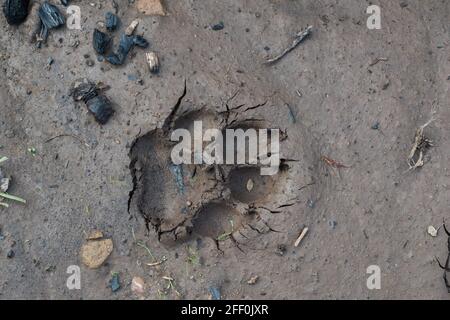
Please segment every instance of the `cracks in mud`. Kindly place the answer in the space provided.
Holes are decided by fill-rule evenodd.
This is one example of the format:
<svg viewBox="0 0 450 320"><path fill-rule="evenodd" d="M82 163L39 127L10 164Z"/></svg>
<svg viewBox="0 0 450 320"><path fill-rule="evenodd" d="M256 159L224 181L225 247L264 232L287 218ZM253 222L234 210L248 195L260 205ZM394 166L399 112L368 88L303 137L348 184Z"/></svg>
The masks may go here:
<svg viewBox="0 0 450 320"><path fill-rule="evenodd" d="M167 133L172 129L175 117L177 113L178 112L182 102L187 93L186 79L184 82L184 86L182 94L179 97L175 105L168 116L165 120L163 125L162 128L165 133Z"/></svg>
<svg viewBox="0 0 450 320"><path fill-rule="evenodd" d="M209 238L215 241L217 249L222 252L221 243L230 240L240 251L247 240L269 232L281 232L271 227L258 211L265 210L271 213L280 213L293 203L280 204L273 211L267 208L273 199L278 195L289 168L290 159L280 159L279 174L274 176L261 176L259 165L204 165L188 164L174 165L171 159L171 151L175 144L170 138L174 129L181 128L193 131L193 121L202 119L204 128L217 128L222 131L229 128L249 128L256 123L256 127L263 128L264 119L240 118L245 112L265 106L268 101L246 108L242 105L232 108L226 102L224 111L218 112L202 109L181 113L183 101L187 93L186 80L182 93L161 127L139 136L132 143L129 154L130 162L129 167L132 177L133 186L128 198L128 212L136 208L145 220L147 228L153 227L157 233L158 240L168 245L181 243L194 237ZM251 180L252 188L247 187Z"/></svg>
<svg viewBox="0 0 450 320"><path fill-rule="evenodd" d="M237 123L239 115L248 111L257 109L266 105L268 101L267 100L262 103L256 104L258 105L248 107L242 110L240 110L246 106L246 104L241 104L235 107L230 107L230 103L236 98L240 91L238 89L223 105L225 108L225 110L218 113L222 118L221 123L224 123L226 127L229 127L236 123ZM240 121L243 122L252 121L254 122L261 121L263 123L264 119L248 118ZM230 121L230 117L233 115L234 119Z"/></svg>
<svg viewBox="0 0 450 320"><path fill-rule="evenodd" d="M138 185L138 181L136 173L136 167L135 167L137 159L132 157L132 153L137 142L140 137L141 130L139 132L138 137L134 140L130 148L129 157L131 159L129 167L132 177L132 185L133 185L132 189L129 193L128 203L127 208L129 214L130 210L131 202ZM177 101L167 118L165 120L162 129L166 133L170 131L171 127L172 127L175 116L178 111L185 96L187 92L186 79L184 82L184 86L182 94L179 97Z"/></svg>

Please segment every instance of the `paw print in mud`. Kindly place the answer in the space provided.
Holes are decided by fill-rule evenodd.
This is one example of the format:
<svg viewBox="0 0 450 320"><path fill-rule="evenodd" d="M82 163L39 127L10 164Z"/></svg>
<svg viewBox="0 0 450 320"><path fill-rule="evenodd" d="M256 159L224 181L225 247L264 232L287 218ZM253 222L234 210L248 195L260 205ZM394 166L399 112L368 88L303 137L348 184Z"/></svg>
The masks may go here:
<svg viewBox="0 0 450 320"><path fill-rule="evenodd" d="M269 232L274 231L260 214L261 210L279 213L285 205L277 205L289 171L289 166L284 159L278 159L274 175L261 175L275 156L279 156L278 150L273 154L274 137L269 133L263 140L267 148L264 152L266 162L262 162L261 151L251 163L252 149L250 140L241 145L233 138L227 137L227 129L241 129L245 132L252 127L257 132L265 127L265 121L246 118L240 119L245 112L233 112L227 108L227 112L218 112L201 109L187 112L181 112L181 105L185 92L164 122L161 128L157 128L137 138L132 145L129 155L133 186L129 198L129 210L137 210L145 220L148 227L153 227L157 234L158 240L167 245L175 245L197 238L209 238L214 240L219 250L222 242L231 241L241 249L247 239ZM209 144L217 139L203 140L211 127L221 134L224 142L211 153L214 157L220 154L224 157L223 163L199 163L195 145L203 150L207 149ZM172 153L179 141L171 141L177 129L182 129L192 151L184 149L181 154L189 156L189 163L174 164ZM240 153L245 152L245 163L231 164L227 155L233 155L236 163ZM197 131L200 120L202 125L200 138ZM261 142L261 136L257 136L257 145ZM267 208L281 208L278 212Z"/></svg>

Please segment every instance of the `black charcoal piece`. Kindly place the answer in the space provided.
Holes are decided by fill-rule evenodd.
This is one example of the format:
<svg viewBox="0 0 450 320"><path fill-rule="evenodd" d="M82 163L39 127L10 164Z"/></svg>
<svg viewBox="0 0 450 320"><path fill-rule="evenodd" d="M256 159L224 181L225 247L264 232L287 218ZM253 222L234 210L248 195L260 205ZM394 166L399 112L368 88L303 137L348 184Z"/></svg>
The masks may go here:
<svg viewBox="0 0 450 320"><path fill-rule="evenodd" d="M118 50L114 53L113 53L106 57L107 61L114 65L119 65L123 64L129 52L133 47L135 45L143 48L147 48L149 44L147 40L145 40L142 36L136 35L126 36L128 35L123 34L120 41Z"/></svg>
<svg viewBox="0 0 450 320"><path fill-rule="evenodd" d="M141 36L140 35L137 35L133 36L133 43L138 46L143 48L147 48L149 45L148 41Z"/></svg>
<svg viewBox="0 0 450 320"><path fill-rule="evenodd" d="M114 14L110 12L107 12L105 15L105 23L107 30L112 31L116 30L119 24L119 18Z"/></svg>
<svg viewBox="0 0 450 320"><path fill-rule="evenodd" d="M29 2L29 0L6 0L3 5L3 12L5 16L8 23L8 24L13 25L17 25L23 22L26 18L28 14Z"/></svg>
<svg viewBox="0 0 450 320"><path fill-rule="evenodd" d="M86 103L89 100L97 96L98 94L97 88L95 84L91 82L87 81L82 81L84 82L77 83L74 87L71 92L71 95L75 101L82 101Z"/></svg>
<svg viewBox="0 0 450 320"><path fill-rule="evenodd" d="M110 37L106 34L102 32L97 29L94 29L93 38L93 46L96 52L101 55L105 53L110 43Z"/></svg>
<svg viewBox="0 0 450 320"><path fill-rule="evenodd" d="M223 29L224 28L224 24L221 20L220 22L212 26L211 25L211 29L215 31L219 31Z"/></svg>
<svg viewBox="0 0 450 320"><path fill-rule="evenodd" d="M88 109L94 116L97 122L101 124L105 124L107 122L114 112L114 111L109 100L104 96L100 95L88 100L86 103Z"/></svg>
<svg viewBox="0 0 450 320"><path fill-rule="evenodd" d="M39 42L38 43L39 47L41 42L46 42L50 29L57 28L65 24L65 19L63 15L62 15L57 7L45 1L40 7L38 13L40 20Z"/></svg>
<svg viewBox="0 0 450 320"><path fill-rule="evenodd" d="M94 116L97 122L101 124L105 124L107 122L114 112L111 102L103 95L101 91L106 87L100 84L96 84L85 78L77 80L71 87L70 94L75 101L83 101L88 109Z"/></svg>
<svg viewBox="0 0 450 320"><path fill-rule="evenodd" d="M64 24L65 24L65 19L63 15L62 15L57 7L47 2L44 2L41 6L38 13L41 20L45 27L49 29L56 28Z"/></svg>

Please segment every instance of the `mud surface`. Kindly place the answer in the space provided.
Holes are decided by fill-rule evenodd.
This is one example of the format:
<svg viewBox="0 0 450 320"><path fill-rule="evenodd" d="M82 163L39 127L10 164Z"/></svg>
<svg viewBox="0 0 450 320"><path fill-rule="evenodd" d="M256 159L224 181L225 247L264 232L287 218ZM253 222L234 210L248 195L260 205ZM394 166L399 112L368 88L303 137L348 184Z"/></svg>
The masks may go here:
<svg viewBox="0 0 450 320"><path fill-rule="evenodd" d="M366 26L368 1L254 1L164 1L168 16L143 16L127 1L117 1L121 29L112 34L117 47L121 32L137 17L142 19L136 31L150 42L149 49L158 53L161 65L159 75L149 73L143 48L134 48L122 67L98 61L92 45L92 33L107 11L114 11L111 1L73 1L82 10L81 30L52 29L46 45L39 49L28 40L35 27L31 18L17 28L8 25L3 15L0 19L0 154L11 159L1 167L14 177L9 191L28 200L26 205L14 204L0 211L0 298L137 299L130 286L132 277L140 276L146 281L145 299L209 299L209 287L219 287L224 299L310 299L319 298L402 299L406 298L447 299L448 295L435 255L445 262L448 238L440 227L435 238L426 233L429 224L438 228L449 215L450 112L448 107L450 79L449 33L450 3L446 1L378 1L382 11L382 30L369 30ZM263 178L255 167L173 166L170 161L171 142L166 138L173 128L188 128L196 118L220 127L248 127L250 118L264 128L281 128L285 134L280 148L284 162L278 175ZM111 86L105 93L116 111L107 124L101 127L82 103L74 102L69 93L72 83L82 77ZM79 253L87 234L97 228L113 241L114 250L100 269L90 270L82 264ZM434 113L436 120L425 129L434 146L425 155L423 167L409 172L407 160L417 128L427 122ZM314 28L311 37L272 66L263 63L290 44L294 35L311 24ZM381 270L381 290L368 290L366 268L377 264ZM69 290L66 286L69 265L81 266L81 290ZM122 287L114 293L108 284L113 273L118 271ZM323 155L349 167L338 169L324 162ZM297 248L293 245L304 226L310 230ZM215 32L211 26L223 21L224 29ZM259 277L255 285L246 284L253 275ZM174 278L170 288L165 277ZM36 148L34 157L27 149ZM254 183L248 192L248 179Z"/></svg>

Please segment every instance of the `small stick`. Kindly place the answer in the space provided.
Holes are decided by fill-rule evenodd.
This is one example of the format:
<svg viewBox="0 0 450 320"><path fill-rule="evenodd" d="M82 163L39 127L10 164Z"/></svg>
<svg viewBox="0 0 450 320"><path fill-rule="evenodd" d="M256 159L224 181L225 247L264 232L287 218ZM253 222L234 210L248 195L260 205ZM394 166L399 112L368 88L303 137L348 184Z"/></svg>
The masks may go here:
<svg viewBox="0 0 450 320"><path fill-rule="evenodd" d="M298 189L300 191L310 186L315 184L315 182L310 182L312 183L309 183L303 186Z"/></svg>
<svg viewBox="0 0 450 320"><path fill-rule="evenodd" d="M302 231L299 236L295 242L294 246L297 247L298 247L300 243L306 235L308 231L308 229L306 226Z"/></svg>
<svg viewBox="0 0 450 320"><path fill-rule="evenodd" d="M305 30L298 33L297 34L291 45L285 49L282 53L278 55L273 58L266 60L265 64L270 64L275 62L279 60L285 56L288 53L298 46L306 37L310 35L312 30L312 26L308 26Z"/></svg>
<svg viewBox="0 0 450 320"><path fill-rule="evenodd" d="M84 141L83 140L83 139L75 135L69 134L59 134L61 135L54 136L44 141L44 143L46 143L50 142L55 139L62 137L71 137L88 147L90 147L90 145Z"/></svg>
<svg viewBox="0 0 450 320"><path fill-rule="evenodd" d="M332 167L340 169L341 168L351 168L341 163L326 156L321 156L321 160L325 162L328 165Z"/></svg>
<svg viewBox="0 0 450 320"><path fill-rule="evenodd" d="M151 267L160 265L161 264L167 260L165 260L163 258L163 260L152 263L146 263L147 266L151 266Z"/></svg>
<svg viewBox="0 0 450 320"><path fill-rule="evenodd" d="M388 61L388 59L386 58L376 58L374 61L369 64L369 66L373 66L382 61Z"/></svg>

